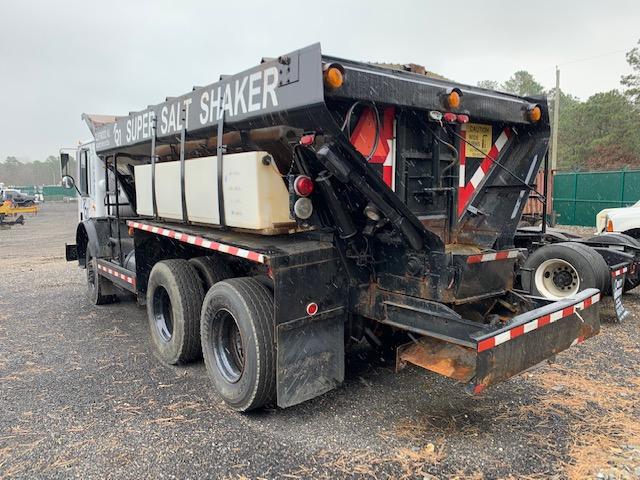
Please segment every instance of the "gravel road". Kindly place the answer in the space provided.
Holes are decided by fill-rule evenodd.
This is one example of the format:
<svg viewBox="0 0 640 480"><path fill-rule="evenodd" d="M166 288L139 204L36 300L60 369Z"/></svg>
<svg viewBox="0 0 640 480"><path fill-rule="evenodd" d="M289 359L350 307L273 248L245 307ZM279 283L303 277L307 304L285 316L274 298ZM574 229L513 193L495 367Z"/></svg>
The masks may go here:
<svg viewBox="0 0 640 480"><path fill-rule="evenodd" d="M310 402L284 410L272 409L242 416L227 409L211 387L202 362L179 368L164 365L153 355L148 337L145 311L125 296L118 304L95 308L84 297L84 271L64 260L64 241L73 241L76 218L74 204L48 203L24 224L0 232L0 477L24 478L332 478L640 478L640 295L633 292L624 298L633 315L624 324L613 324L611 305L605 300L602 315L604 323L601 335L558 356L556 360L491 389L481 398L468 397L455 382L413 367L398 373L364 347L349 355L344 386Z"/></svg>

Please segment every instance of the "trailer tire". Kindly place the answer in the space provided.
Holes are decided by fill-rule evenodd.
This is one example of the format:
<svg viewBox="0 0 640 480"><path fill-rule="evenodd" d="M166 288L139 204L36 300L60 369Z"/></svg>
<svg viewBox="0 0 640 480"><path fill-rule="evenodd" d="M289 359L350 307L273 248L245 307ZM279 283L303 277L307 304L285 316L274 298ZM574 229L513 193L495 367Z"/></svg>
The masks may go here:
<svg viewBox="0 0 640 480"><path fill-rule="evenodd" d="M273 313L273 297L270 291L256 279L249 277L243 277L221 281L214 285L206 295L202 309L201 324L203 356L208 373L221 397L235 411L249 411L273 402L276 398L276 350L274 336Z"/></svg>
<svg viewBox="0 0 640 480"><path fill-rule="evenodd" d="M216 283L222 280L233 277L234 275L228 265L223 259L210 256L203 256L189 259L189 261L195 268L202 282L205 294Z"/></svg>
<svg viewBox="0 0 640 480"><path fill-rule="evenodd" d="M561 299L572 295L587 288L600 288L602 284L602 273L593 264L594 260L590 252L571 242L563 242L543 246L532 253L524 263L524 267L532 270L531 290L533 294L555 300Z"/></svg>
<svg viewBox="0 0 640 480"><path fill-rule="evenodd" d="M97 258L92 256L87 247L85 258L85 264L87 284L87 296L90 302L94 305L102 305L114 302L117 298L115 294L110 293L109 284L108 286L109 281L98 273L98 267Z"/></svg>
<svg viewBox="0 0 640 480"><path fill-rule="evenodd" d="M605 294L610 292L611 288L610 281L610 270L608 265L602 256L593 248L587 245L577 242L572 242L573 246L583 251L591 257L594 270L598 275L599 277L598 289Z"/></svg>
<svg viewBox="0 0 640 480"><path fill-rule="evenodd" d="M161 359L170 364L182 364L201 357L200 332L200 311L204 296L204 292L195 267L185 260L175 259L158 262L153 268L149 278L147 290L147 310L152 342Z"/></svg>
<svg viewBox="0 0 640 480"><path fill-rule="evenodd" d="M615 233L602 233L588 239L588 241L594 241L610 245L631 245L640 248L640 241L633 237L624 233ZM623 290L625 292L630 291L640 285L640 272L633 277L626 276L625 283Z"/></svg>

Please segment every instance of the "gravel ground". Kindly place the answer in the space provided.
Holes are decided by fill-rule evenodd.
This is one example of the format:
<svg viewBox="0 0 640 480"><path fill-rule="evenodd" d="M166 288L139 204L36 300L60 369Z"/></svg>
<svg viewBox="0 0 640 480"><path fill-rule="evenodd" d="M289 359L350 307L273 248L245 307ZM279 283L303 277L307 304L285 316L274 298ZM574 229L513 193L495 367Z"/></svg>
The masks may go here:
<svg viewBox="0 0 640 480"><path fill-rule="evenodd" d="M179 368L163 365L153 354L148 339L145 311L129 299L104 308L89 305L84 297L84 271L63 260L64 241L73 241L76 218L74 204L45 204L38 216L26 218L26 225L0 231L0 427L0 477L31 478L177 478L519 478L640 478L640 406L636 400L640 391L640 295L632 293L624 298L633 315L623 324L605 323L600 335L558 356L557 360L493 388L480 398L468 397L455 382L416 368L408 368L398 374L364 348L348 357L346 384L314 401L284 410L274 409L246 415L230 412L212 389L202 362ZM611 305L604 301L602 319L612 321Z"/></svg>

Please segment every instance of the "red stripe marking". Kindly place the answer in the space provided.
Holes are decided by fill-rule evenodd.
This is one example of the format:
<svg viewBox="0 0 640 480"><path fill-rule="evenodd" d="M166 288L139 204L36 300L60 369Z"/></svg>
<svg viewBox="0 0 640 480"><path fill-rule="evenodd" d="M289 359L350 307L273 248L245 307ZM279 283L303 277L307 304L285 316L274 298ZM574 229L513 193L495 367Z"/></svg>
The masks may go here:
<svg viewBox="0 0 640 480"><path fill-rule="evenodd" d="M463 187L459 187L458 192L458 215L461 216L464 212L472 196L476 189L470 181ZM500 152L497 148L496 142L494 143L491 148L487 156L482 161L479 168L486 174L491 169L493 162L492 158L497 161L497 157ZM507 143L511 136L511 130L507 127L498 135L498 139L504 132L507 138ZM465 151L465 163L466 161L466 149ZM502 148L506 147L506 142L505 144ZM461 145L465 143L461 141ZM469 178L473 178L473 174Z"/></svg>
<svg viewBox="0 0 640 480"><path fill-rule="evenodd" d="M466 263L469 264L478 263L486 261L494 261L503 260L511 258L516 258L517 250L507 250L503 251L495 252L495 258L490 259L490 257L493 253L482 254L476 255L471 255L467 257Z"/></svg>
<svg viewBox="0 0 640 480"><path fill-rule="evenodd" d="M523 334L524 334L524 324L511 329L511 339L515 338Z"/></svg>
<svg viewBox="0 0 640 480"><path fill-rule="evenodd" d="M492 348L495 347L495 337L491 337L491 338L486 339L479 342L478 347L478 352L481 352Z"/></svg>
<svg viewBox="0 0 640 480"><path fill-rule="evenodd" d="M472 255L474 256L469 256L467 259L467 263L469 264L476 263L480 263L482 260L482 255Z"/></svg>
<svg viewBox="0 0 640 480"><path fill-rule="evenodd" d="M460 140L459 153L459 165L465 169L460 168L459 174L460 176L459 181L459 185L461 182L464 186L466 183L466 178L462 178L466 175L466 143L462 139L466 139L466 132L464 124L459 135L463 138ZM465 208L467 203L465 198L463 196L464 188L459 186L458 190L458 214L461 215Z"/></svg>
<svg viewBox="0 0 640 480"><path fill-rule="evenodd" d="M538 319L538 328L539 328L550 323L550 314L548 314L543 316Z"/></svg>
<svg viewBox="0 0 640 480"><path fill-rule="evenodd" d="M232 246L230 246L213 241L208 241L202 237L192 236L175 231L158 227L154 227L157 229L157 233L180 241L198 246L203 246L205 242L209 243L208 249L226 253L260 263L265 263L265 256L259 253L245 250ZM131 227L147 231L151 231L152 227L148 225L130 221L126 224ZM192 241L189 241L190 237Z"/></svg>
<svg viewBox="0 0 640 480"><path fill-rule="evenodd" d="M391 165L387 166L388 165L384 165L383 168L383 180L388 186L392 186L392 167Z"/></svg>
<svg viewBox="0 0 640 480"><path fill-rule="evenodd" d="M514 327L510 330L496 334L494 337L482 340L478 344L477 351L480 352L496 347L496 337L508 333L509 337L507 341L511 340L525 333L525 326L535 321L537 321L536 329L540 328L545 325L551 323L551 315L558 312L552 312L554 313L544 315L525 324ZM573 305L561 309L562 315L558 320L571 316L576 312L576 305L582 304L584 310L599 300L599 294L597 294ZM585 337L581 336L576 339L578 344L579 343L583 342Z"/></svg>

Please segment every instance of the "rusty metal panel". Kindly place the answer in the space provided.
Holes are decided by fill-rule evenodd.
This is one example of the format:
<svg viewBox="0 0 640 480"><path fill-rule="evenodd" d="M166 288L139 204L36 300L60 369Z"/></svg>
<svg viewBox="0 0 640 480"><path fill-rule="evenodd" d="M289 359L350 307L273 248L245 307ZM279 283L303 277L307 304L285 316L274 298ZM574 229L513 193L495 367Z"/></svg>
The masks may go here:
<svg viewBox="0 0 640 480"><path fill-rule="evenodd" d="M434 372L465 383L470 381L475 375L476 357L475 350L428 337L424 337L399 347L397 351L396 369L403 368L408 362Z"/></svg>
<svg viewBox="0 0 640 480"><path fill-rule="evenodd" d="M541 217L543 213L543 205L542 198L536 193L532 192L530 195L523 211L523 215L530 216ZM547 207L547 213L550 214L553 210L553 176L549 176L548 182ZM544 178L545 172L541 170L536 174L535 185L535 190L541 194L543 193Z"/></svg>

